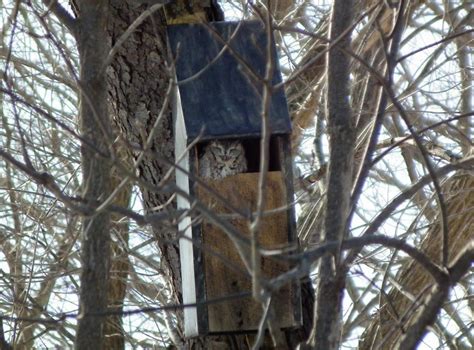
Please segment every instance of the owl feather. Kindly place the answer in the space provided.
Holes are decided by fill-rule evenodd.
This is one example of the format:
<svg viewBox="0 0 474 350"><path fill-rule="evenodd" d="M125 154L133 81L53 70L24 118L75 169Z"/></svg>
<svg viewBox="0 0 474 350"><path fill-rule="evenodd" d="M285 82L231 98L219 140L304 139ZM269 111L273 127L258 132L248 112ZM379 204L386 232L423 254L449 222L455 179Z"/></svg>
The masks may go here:
<svg viewBox="0 0 474 350"><path fill-rule="evenodd" d="M243 145L240 141L230 140L214 140L205 146L199 163L199 174L202 178L211 179L221 179L233 175L246 172L247 170L247 162Z"/></svg>

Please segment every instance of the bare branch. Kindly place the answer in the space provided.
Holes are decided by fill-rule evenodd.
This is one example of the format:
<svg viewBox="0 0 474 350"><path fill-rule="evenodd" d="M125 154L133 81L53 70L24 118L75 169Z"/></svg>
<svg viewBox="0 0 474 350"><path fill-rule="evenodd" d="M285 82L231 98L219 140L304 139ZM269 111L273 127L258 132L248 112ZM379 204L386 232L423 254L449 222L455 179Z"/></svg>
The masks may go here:
<svg viewBox="0 0 474 350"><path fill-rule="evenodd" d="M414 322L410 324L405 334L401 339L397 348L404 349L415 349L422 339L426 331L428 326L434 324L436 318L448 297L451 287L458 283L459 279L464 276L466 272L470 269L474 261L474 241L471 241L469 245L462 251L448 269L449 271L449 277L447 276L438 282L429 295L415 318Z"/></svg>
<svg viewBox="0 0 474 350"><path fill-rule="evenodd" d="M47 15L50 11L70 30L73 35L77 35L77 20L71 16L69 12L60 4L58 0L42 0L44 4L48 7L46 11L43 16Z"/></svg>

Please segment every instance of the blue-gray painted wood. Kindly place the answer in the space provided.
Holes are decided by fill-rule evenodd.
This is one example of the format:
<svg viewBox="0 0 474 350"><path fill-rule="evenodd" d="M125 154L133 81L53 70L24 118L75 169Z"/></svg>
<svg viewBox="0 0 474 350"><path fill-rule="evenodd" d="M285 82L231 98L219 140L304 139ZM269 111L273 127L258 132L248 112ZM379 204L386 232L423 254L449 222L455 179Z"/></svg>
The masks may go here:
<svg viewBox="0 0 474 350"><path fill-rule="evenodd" d="M174 25L168 27L168 38L172 53L176 61L176 72L187 133L189 142L201 134L203 140L225 138L257 137L261 135L262 83L251 79L243 66L247 65L262 79L265 75L267 43L265 28L260 22L251 22L218 22L207 24L196 24ZM279 88L272 95L269 117L270 121L270 130L272 134L290 134L291 126L286 99L283 88ZM273 76L273 86L281 82L281 75L278 68L278 60L273 42L273 59L276 65ZM233 48L227 49L216 61L215 58L223 47L223 42L219 36ZM237 53L245 63L244 65L238 60L232 50ZM203 73L184 83L182 82L200 72Z"/></svg>

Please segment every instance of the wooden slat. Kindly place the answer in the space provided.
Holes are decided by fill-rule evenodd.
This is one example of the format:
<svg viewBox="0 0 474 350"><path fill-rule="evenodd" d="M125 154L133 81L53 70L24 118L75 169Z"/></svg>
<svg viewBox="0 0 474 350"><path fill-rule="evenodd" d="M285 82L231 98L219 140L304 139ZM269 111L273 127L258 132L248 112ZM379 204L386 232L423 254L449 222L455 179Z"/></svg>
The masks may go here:
<svg viewBox="0 0 474 350"><path fill-rule="evenodd" d="M211 299L223 297L251 291L251 278L245 271L244 266L231 240L219 229L206 222L202 226L202 241L204 245L204 266L207 298ZM208 306L209 326L209 332L230 332L256 330L262 313L262 307L249 296L244 298ZM228 202L235 206L252 210L256 207L258 173L248 173L228 177L221 180L209 181L209 186L219 193L227 198ZM260 244L265 248L278 247L288 244L287 219L287 212L283 211L264 218L260 238ZM268 180L266 202L266 210L286 206L286 192L282 172L276 171L268 173ZM291 289L289 286L276 295L276 304L279 326L284 327L290 327L295 325L292 303ZM262 273L267 277L274 277L288 269L287 263L262 258ZM197 194L201 200L211 206L218 213L229 213L222 203L218 203L211 194L199 189ZM248 221L241 219L231 219L232 224L243 233L248 235Z"/></svg>

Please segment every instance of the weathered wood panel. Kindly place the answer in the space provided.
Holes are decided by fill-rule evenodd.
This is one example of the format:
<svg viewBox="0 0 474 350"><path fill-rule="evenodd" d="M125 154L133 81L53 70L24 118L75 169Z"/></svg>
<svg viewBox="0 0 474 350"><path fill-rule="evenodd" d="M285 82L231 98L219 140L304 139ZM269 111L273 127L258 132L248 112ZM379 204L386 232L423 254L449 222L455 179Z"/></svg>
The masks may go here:
<svg viewBox="0 0 474 350"><path fill-rule="evenodd" d="M240 136L259 136L261 132L262 80L265 75L267 43L265 28L260 22L217 22L208 24L173 25L168 27L168 40L175 60L177 76L188 137L188 143L198 136L204 139L228 138ZM291 132L291 125L284 91L281 87L272 94L269 117L271 134L287 134ZM281 82L279 68L273 71L273 85ZM278 61L274 44L272 43L273 48L271 58L278 68ZM222 55L218 56L224 45L225 41L233 49L225 49ZM250 68L257 78L252 80L246 67ZM187 83L182 81L191 78Z"/></svg>
<svg viewBox="0 0 474 350"><path fill-rule="evenodd" d="M202 226L202 235L206 289L208 299L212 299L235 295L240 293L251 292L251 278L247 273L235 247L224 232L205 221ZM223 332L256 330L262 313L262 306L253 301L251 296L234 299L221 303L208 305L209 332ZM228 177L221 180L212 180L207 183L213 190L226 197L233 206L254 210L256 205L258 182L258 173L247 173ZM287 214L284 210L265 217L260 235L260 245L266 248L280 247L288 244L288 229ZM283 174L278 171L268 173L268 179L266 201L266 210L284 207L287 202ZM278 321L281 327L295 326L291 294L296 292L289 287L282 290L276 297L276 302ZM263 274L267 277L273 277L288 269L288 264L263 257L261 264ZM198 196L205 203L211 206L216 213L230 213L223 204L216 201L213 195L206 191L198 189ZM249 234L249 224L246 219L231 219L232 224L244 234Z"/></svg>

